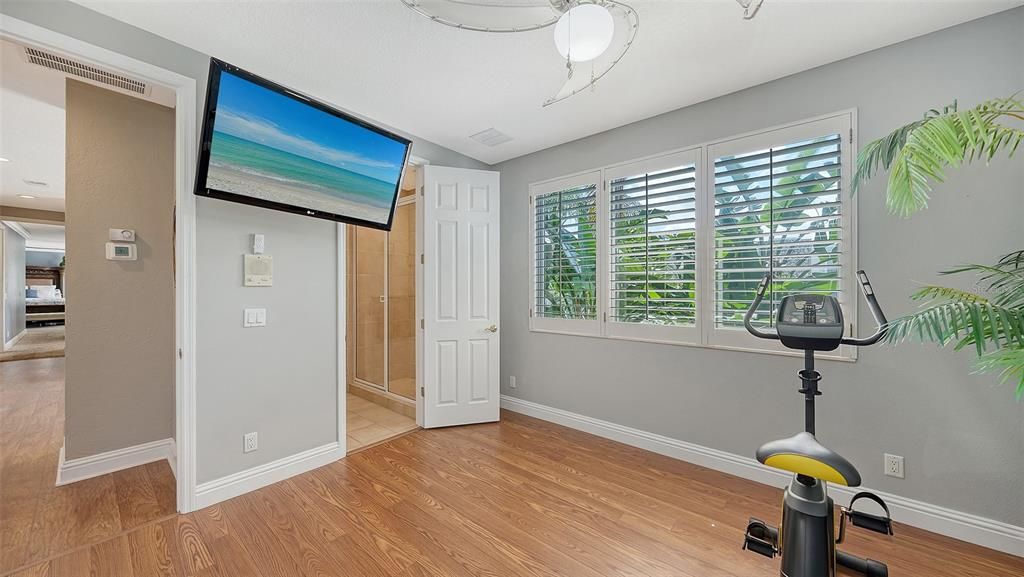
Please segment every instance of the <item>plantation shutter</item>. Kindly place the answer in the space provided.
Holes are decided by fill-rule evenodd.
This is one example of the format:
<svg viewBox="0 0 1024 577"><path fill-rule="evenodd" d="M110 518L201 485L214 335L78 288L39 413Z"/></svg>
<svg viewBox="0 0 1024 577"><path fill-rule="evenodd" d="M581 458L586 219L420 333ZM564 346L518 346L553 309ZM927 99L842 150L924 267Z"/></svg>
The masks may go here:
<svg viewBox="0 0 1024 577"><path fill-rule="evenodd" d="M543 323L544 319L560 319L596 321L597 317L597 243L596 239L598 178L593 178L588 182L548 192L535 193L532 198L532 211L534 239L532 316L540 322L539 328L548 328Z"/></svg>
<svg viewBox="0 0 1024 577"><path fill-rule="evenodd" d="M743 138L729 143L729 148L738 152L719 155L712 151L714 178L713 203L713 262L714 328L742 328L744 314L754 298L756 286L766 272L772 272L773 280L753 322L761 327L772 326L773 314L783 296L798 293L829 294L844 300L845 278L850 272L842 270L847 257L844 205L844 144L849 131L837 128L834 119L815 130L814 123L802 126L788 139L784 130L772 136L775 141L785 143L761 146L766 139L762 136L744 151Z"/></svg>
<svg viewBox="0 0 1024 577"><path fill-rule="evenodd" d="M696 342L699 338L695 328L698 324L697 287L697 164L699 156L694 150L608 169L608 304L609 335L663 340Z"/></svg>

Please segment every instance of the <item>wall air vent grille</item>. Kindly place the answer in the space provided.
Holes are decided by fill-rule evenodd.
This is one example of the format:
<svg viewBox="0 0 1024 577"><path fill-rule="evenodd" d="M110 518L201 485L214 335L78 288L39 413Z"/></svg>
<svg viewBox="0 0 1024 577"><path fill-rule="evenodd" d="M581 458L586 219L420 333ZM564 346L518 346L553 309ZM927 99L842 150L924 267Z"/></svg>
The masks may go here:
<svg viewBox="0 0 1024 577"><path fill-rule="evenodd" d="M488 129L470 136L471 139L487 146L492 147L511 141L512 137L493 128Z"/></svg>
<svg viewBox="0 0 1024 577"><path fill-rule="evenodd" d="M71 76L85 79L97 83L113 87L140 95L147 95L147 84L143 81L112 72L78 61L55 54L29 47L25 47L25 52L28 62L67 74Z"/></svg>

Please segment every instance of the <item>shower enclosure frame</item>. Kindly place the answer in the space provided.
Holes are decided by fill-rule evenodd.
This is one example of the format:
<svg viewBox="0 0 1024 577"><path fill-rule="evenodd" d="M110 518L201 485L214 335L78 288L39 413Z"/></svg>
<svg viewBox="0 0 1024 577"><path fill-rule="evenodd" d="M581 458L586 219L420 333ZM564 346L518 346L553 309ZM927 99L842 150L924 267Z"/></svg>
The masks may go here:
<svg viewBox="0 0 1024 577"><path fill-rule="evenodd" d="M352 330L350 348L351 376L350 383L354 386L368 390L409 406L417 406L419 385L415 369L413 376L414 382L413 397L411 398L392 392L390 386L391 327L390 323L391 309L390 277L391 251L390 242L385 240L385 256L383 282L384 305L383 322L384 329L383 348L383 384L378 384L358 377L358 330ZM348 276L348 289L352 299L353 320L358 318L357 278L356 269L357 250L356 231L353 230L350 237L351 247L349 253L353 261ZM420 211L417 205L421 193L418 188L412 194L399 198L395 208L396 214L401 207L415 205L413 220L416 235L420 234ZM420 289L419 282L420 275L418 269L422 264L417 256L414 260L415 277L414 288L415 299L419 298ZM414 345L413 356L414 368L418 361L418 347ZM413 253L419 255L414 236ZM419 318L419 311L415 310L413 323ZM419 331L420 326L414 326L414 332ZM423 164L410 162L418 167Z"/></svg>

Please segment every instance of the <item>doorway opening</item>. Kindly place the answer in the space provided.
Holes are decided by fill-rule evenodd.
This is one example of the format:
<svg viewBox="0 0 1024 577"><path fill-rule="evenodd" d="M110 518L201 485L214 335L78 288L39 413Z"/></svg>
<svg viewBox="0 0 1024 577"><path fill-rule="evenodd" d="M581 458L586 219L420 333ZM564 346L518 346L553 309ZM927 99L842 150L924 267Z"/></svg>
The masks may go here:
<svg viewBox="0 0 1024 577"><path fill-rule="evenodd" d="M0 452L0 509L8 513L0 527L0 575L174 513L177 507L174 465L175 319L175 225L178 93L170 86L133 76L42 41L46 33L20 25L12 19L0 31L0 115L3 121L0 219L3 302L4 352L0 352L0 408L0 444L13 450ZM120 240L137 258L113 260L106 250L114 228L133 234ZM121 79L133 80L129 90ZM71 353L64 359L65 341Z"/></svg>
<svg viewBox="0 0 1024 577"><path fill-rule="evenodd" d="M63 357L65 346L65 304L64 300L65 282L65 235L64 224L4 220L0 222L3 269L4 303L3 323L4 329L3 349L0 353L0 362L35 359Z"/></svg>
<svg viewBox="0 0 1024 577"><path fill-rule="evenodd" d="M347 227L346 245L348 312L346 351L347 363L347 448L350 453L416 429L416 394L417 390L416 351L416 273L417 181L419 168L411 163L406 168L391 231L387 232L363 227Z"/></svg>

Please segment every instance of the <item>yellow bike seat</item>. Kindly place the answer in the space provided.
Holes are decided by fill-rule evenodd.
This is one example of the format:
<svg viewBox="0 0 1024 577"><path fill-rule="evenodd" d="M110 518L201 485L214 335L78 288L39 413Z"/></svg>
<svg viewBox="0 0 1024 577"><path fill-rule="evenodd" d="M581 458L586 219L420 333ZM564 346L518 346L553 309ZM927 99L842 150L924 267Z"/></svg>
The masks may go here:
<svg viewBox="0 0 1024 577"><path fill-rule="evenodd" d="M759 462L769 466L814 478L851 487L860 485L861 479L859 473L851 463L837 453L819 443L811 433L802 432L791 437L770 442L763 445L757 450L756 456Z"/></svg>

